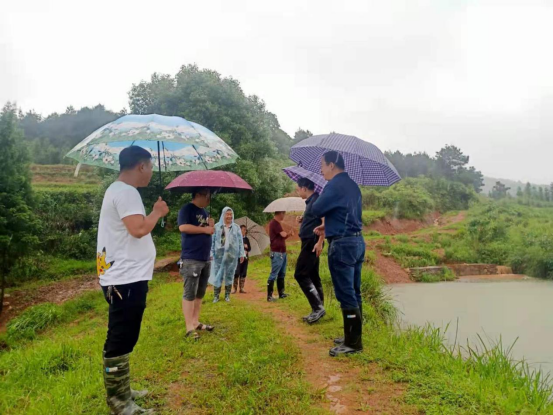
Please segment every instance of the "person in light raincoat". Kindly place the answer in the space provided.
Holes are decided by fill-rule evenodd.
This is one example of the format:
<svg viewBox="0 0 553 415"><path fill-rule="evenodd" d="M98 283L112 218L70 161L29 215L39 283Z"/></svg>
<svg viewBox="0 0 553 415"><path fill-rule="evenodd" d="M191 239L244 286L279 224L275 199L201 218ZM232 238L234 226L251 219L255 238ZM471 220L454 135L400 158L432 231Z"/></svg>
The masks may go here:
<svg viewBox="0 0 553 415"><path fill-rule="evenodd" d="M225 287L225 301L229 302L234 275L238 262L242 263L245 258L245 253L241 230L239 226L234 223L234 211L229 207L225 207L222 212L219 222L215 225L215 232L212 239L211 255L213 259L209 281L214 287L214 303L218 302L223 283Z"/></svg>

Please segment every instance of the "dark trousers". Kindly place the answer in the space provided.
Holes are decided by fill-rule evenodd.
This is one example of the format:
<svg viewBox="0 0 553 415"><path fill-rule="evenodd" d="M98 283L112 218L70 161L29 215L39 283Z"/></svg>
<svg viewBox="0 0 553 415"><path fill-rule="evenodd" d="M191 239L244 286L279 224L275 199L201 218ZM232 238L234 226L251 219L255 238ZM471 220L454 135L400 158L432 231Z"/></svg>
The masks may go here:
<svg viewBox="0 0 553 415"><path fill-rule="evenodd" d="M234 278L245 278L247 277L248 265L249 259L245 258L242 264L239 260L236 268Z"/></svg>
<svg viewBox="0 0 553 415"><path fill-rule="evenodd" d="M320 287L322 293L322 285L319 273L319 267L320 259L313 250L318 238L317 236L312 238L304 239L301 240L301 250L299 255L297 261L294 277L302 289L309 287L312 283L317 289L318 292Z"/></svg>
<svg viewBox="0 0 553 415"><path fill-rule="evenodd" d="M332 240L329 247L328 260L329 268L337 300L340 302L342 309L352 309L360 307L362 303L361 290L361 275L365 254L365 243L362 236L354 236Z"/></svg>
<svg viewBox="0 0 553 415"><path fill-rule="evenodd" d="M104 346L105 358L111 358L121 356L132 352L134 347L138 341L143 314L146 307L146 300L148 289L148 281L140 281L135 283L106 287L102 287L106 300L109 304L108 329L106 341ZM113 287L110 291L109 287Z"/></svg>

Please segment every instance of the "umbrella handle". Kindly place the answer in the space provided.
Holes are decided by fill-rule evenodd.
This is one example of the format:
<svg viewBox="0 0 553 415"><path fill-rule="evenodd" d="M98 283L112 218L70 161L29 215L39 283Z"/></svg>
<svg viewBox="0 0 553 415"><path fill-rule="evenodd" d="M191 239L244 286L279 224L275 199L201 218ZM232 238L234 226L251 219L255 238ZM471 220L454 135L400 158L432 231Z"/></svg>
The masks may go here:
<svg viewBox="0 0 553 415"><path fill-rule="evenodd" d="M161 228L164 228L165 226L165 218L161 218L161 222L160 224Z"/></svg>

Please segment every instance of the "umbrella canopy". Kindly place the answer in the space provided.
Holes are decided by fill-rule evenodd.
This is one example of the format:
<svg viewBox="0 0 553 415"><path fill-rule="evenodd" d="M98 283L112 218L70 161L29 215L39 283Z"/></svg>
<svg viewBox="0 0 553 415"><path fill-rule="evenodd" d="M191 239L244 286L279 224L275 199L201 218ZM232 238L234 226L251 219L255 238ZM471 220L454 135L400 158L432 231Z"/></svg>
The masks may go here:
<svg viewBox="0 0 553 415"><path fill-rule="evenodd" d="M305 202L302 198L298 197L287 197L278 199L270 203L262 212L268 213L277 212L302 212L306 209Z"/></svg>
<svg viewBox="0 0 553 415"><path fill-rule="evenodd" d="M198 188L210 188L213 193L232 193L253 191L252 187L244 180L234 173L223 171L195 171L184 173L173 180L165 189L167 190L185 192L191 192Z"/></svg>
<svg viewBox="0 0 553 415"><path fill-rule="evenodd" d="M322 193L323 188L326 186L327 182L322 175L309 171L299 166L291 166L286 168L283 168L283 170L291 179L297 183L300 178L306 178L313 182L315 186L315 193Z"/></svg>
<svg viewBox="0 0 553 415"><path fill-rule="evenodd" d="M151 153L154 166L161 171L209 170L216 167L235 162L238 156L224 141L207 128L179 117L151 114L149 115L127 115L105 125L94 132L72 149L66 156L75 159L80 163L119 170L119 153L125 148L132 145L143 147Z"/></svg>
<svg viewBox="0 0 553 415"><path fill-rule="evenodd" d="M373 144L353 136L331 133L332 134L312 136L293 146L290 151L290 158L304 168L315 173L321 173L321 159L324 153L331 151L337 151L343 156L347 173L358 185L375 186L390 186L402 179L395 168L379 149Z"/></svg>
<svg viewBox="0 0 553 415"><path fill-rule="evenodd" d="M250 241L251 249L249 256L261 255L264 251L270 244L270 239L265 230L262 226L253 221L247 217L243 217L236 220L234 222L240 226L245 225L247 229L247 235Z"/></svg>

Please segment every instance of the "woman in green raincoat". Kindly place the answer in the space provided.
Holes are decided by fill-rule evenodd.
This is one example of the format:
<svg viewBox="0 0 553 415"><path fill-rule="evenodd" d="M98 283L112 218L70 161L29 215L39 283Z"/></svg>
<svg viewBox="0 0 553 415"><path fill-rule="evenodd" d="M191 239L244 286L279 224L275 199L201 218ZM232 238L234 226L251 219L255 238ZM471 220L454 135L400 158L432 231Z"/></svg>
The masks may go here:
<svg viewBox="0 0 553 415"><path fill-rule="evenodd" d="M211 274L208 282L214 286L214 303L218 302L223 283L225 287L225 301L229 302L234 275L238 262L242 263L245 258L244 246L240 227L234 223L234 211L229 207L225 207L222 212L219 222L215 225L215 233L213 234L211 252L212 259Z"/></svg>

